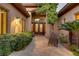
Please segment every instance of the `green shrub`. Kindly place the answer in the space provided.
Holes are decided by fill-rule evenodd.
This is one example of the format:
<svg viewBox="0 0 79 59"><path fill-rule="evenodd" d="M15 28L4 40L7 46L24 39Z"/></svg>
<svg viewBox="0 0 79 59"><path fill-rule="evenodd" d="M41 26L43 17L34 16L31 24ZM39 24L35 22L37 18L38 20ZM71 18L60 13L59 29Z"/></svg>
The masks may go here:
<svg viewBox="0 0 79 59"><path fill-rule="evenodd" d="M16 41L15 50L21 50L22 49L31 42L32 38L32 37L31 33L27 32L28 33L20 33L16 34Z"/></svg>
<svg viewBox="0 0 79 59"><path fill-rule="evenodd" d="M12 51L10 46L10 42L8 41L3 41L2 45L3 43L3 49L2 47L3 53L4 56L9 55Z"/></svg>
<svg viewBox="0 0 79 59"><path fill-rule="evenodd" d="M10 45L13 52L15 49L16 41L16 37L15 39L14 35L11 36L12 39L10 41Z"/></svg>
<svg viewBox="0 0 79 59"><path fill-rule="evenodd" d="M62 44L63 43L68 43L67 37L62 34L59 36L59 39Z"/></svg>
<svg viewBox="0 0 79 59"><path fill-rule="evenodd" d="M72 45L71 44L70 49L73 53L75 56L79 56L79 49L76 45Z"/></svg>
<svg viewBox="0 0 79 59"><path fill-rule="evenodd" d="M74 51L73 53L75 56L79 56L79 52Z"/></svg>
<svg viewBox="0 0 79 59"><path fill-rule="evenodd" d="M74 44L72 45L70 45L69 48L73 53L75 56L79 56L79 48Z"/></svg>
<svg viewBox="0 0 79 59"><path fill-rule="evenodd" d="M24 39L27 37L24 37L24 36L20 34L16 34L16 41L15 50L22 50L20 49L24 48L24 43L25 45Z"/></svg>
<svg viewBox="0 0 79 59"><path fill-rule="evenodd" d="M1 36L0 41L0 47L1 45L0 51L2 55L7 55L11 53L12 51L12 49L10 45L10 40L12 39L10 34L5 34L7 35L1 35L0 38Z"/></svg>
<svg viewBox="0 0 79 59"><path fill-rule="evenodd" d="M71 51L76 51L76 49L78 49L76 45L72 44L74 45L70 45L69 48Z"/></svg>
<svg viewBox="0 0 79 59"><path fill-rule="evenodd" d="M22 49L29 44L32 40L32 33L30 32L25 32L27 33L22 33L12 34L8 34L0 35L0 55L2 56L9 55L12 51L21 50Z"/></svg>
<svg viewBox="0 0 79 59"><path fill-rule="evenodd" d="M73 32L79 32L79 20L76 20L72 22L67 22L63 24L59 25L59 29L64 30L70 31Z"/></svg>

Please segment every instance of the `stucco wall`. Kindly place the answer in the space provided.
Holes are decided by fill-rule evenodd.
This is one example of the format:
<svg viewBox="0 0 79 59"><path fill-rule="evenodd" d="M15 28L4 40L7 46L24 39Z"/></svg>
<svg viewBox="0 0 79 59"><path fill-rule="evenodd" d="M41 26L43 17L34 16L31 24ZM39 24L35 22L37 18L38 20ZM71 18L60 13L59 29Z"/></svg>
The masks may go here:
<svg viewBox="0 0 79 59"><path fill-rule="evenodd" d="M32 28L31 17L28 17L26 23L26 29L27 27L26 31L32 31Z"/></svg>
<svg viewBox="0 0 79 59"><path fill-rule="evenodd" d="M27 20L27 18L22 14L14 7L10 4L6 3L1 3L0 5L4 7L4 8L8 10L8 21L7 19L8 23L8 27L7 30L8 28L8 33L10 33L10 26L11 20L15 17L20 17L25 20Z"/></svg>
<svg viewBox="0 0 79 59"><path fill-rule="evenodd" d="M79 13L79 5L77 6L68 12L64 14L64 15L59 18L60 21L61 19L61 21L65 18L67 23L68 22L70 21L70 22L75 20L75 15L78 11Z"/></svg>
<svg viewBox="0 0 79 59"><path fill-rule="evenodd" d="M64 18L65 20L65 22L71 22L75 20L75 15L78 11L79 13L79 5L69 11L59 18L59 24L64 23ZM69 32L64 30L60 30L60 33L63 33L67 36L69 36Z"/></svg>

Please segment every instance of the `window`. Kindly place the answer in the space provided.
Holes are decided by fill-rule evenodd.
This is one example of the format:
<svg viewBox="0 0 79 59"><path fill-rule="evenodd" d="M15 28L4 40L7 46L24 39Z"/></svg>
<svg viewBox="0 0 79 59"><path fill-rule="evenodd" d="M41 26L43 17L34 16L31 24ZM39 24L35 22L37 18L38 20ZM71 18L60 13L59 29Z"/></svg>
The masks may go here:
<svg viewBox="0 0 79 59"><path fill-rule="evenodd" d="M0 8L0 34L6 34L6 29L7 31L6 26L7 13L5 10Z"/></svg>
<svg viewBox="0 0 79 59"><path fill-rule="evenodd" d="M61 21L62 25L63 24L66 22L66 18L63 18Z"/></svg>
<svg viewBox="0 0 79 59"><path fill-rule="evenodd" d="M75 15L75 19L78 20L79 20L79 13Z"/></svg>
<svg viewBox="0 0 79 59"><path fill-rule="evenodd" d="M64 24L66 22L66 18L64 18Z"/></svg>

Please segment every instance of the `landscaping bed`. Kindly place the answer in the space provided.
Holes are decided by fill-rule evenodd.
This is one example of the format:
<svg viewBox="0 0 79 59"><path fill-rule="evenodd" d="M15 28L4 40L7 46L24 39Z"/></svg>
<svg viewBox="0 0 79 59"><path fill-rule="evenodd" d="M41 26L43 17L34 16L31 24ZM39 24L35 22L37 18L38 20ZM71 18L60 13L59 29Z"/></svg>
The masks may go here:
<svg viewBox="0 0 79 59"><path fill-rule="evenodd" d="M69 50L72 51L72 52L75 56L79 56L79 48L74 44L70 45L69 46Z"/></svg>
<svg viewBox="0 0 79 59"><path fill-rule="evenodd" d="M26 47L32 40L32 33L30 32L23 32L25 33L21 32L23 33L12 34L8 34L0 35L0 56L6 56L10 54L10 53L14 51L18 51Z"/></svg>
<svg viewBox="0 0 79 59"><path fill-rule="evenodd" d="M79 56L79 47L78 49L77 45L73 44L69 44L68 42L63 39L62 38L60 43L66 48L72 52L75 56Z"/></svg>

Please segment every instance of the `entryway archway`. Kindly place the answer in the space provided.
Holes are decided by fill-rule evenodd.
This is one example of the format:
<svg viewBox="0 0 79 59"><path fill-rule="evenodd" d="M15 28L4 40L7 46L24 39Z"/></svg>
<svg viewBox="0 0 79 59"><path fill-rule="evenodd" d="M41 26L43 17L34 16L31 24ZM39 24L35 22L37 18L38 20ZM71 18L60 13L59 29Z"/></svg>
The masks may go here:
<svg viewBox="0 0 79 59"><path fill-rule="evenodd" d="M24 30L23 19L19 17L14 17L14 18L11 22L11 33L16 33L25 31Z"/></svg>

